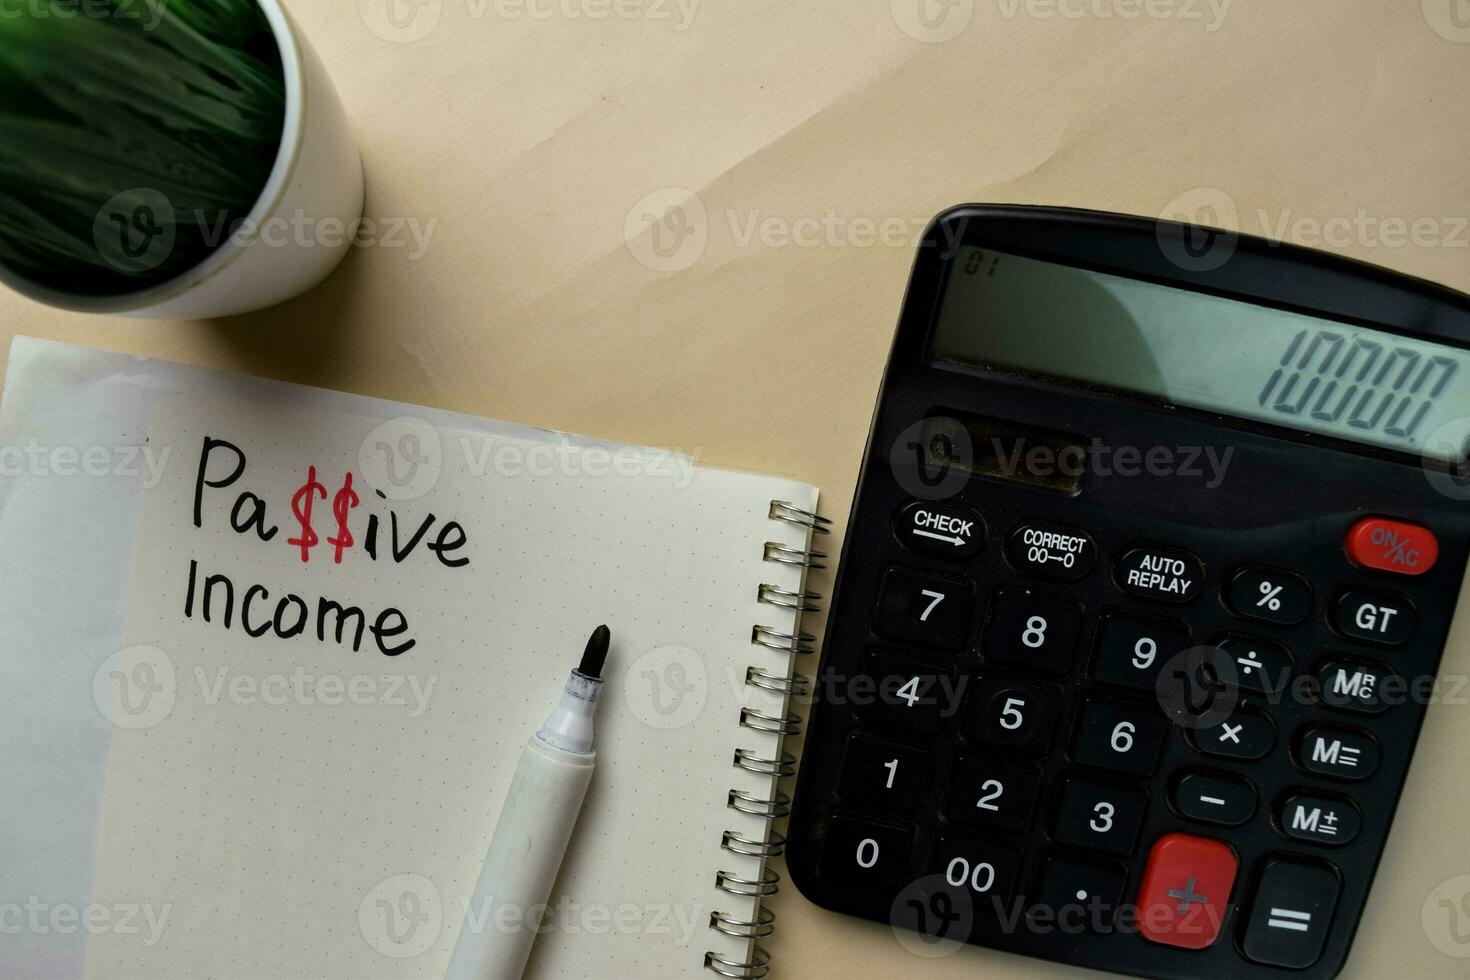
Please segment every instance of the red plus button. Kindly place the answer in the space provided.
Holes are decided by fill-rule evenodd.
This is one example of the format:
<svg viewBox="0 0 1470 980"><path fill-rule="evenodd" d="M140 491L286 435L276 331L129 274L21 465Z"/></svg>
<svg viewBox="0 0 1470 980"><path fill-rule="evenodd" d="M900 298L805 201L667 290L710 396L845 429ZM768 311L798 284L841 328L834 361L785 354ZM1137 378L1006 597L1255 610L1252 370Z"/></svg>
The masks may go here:
<svg viewBox="0 0 1470 980"><path fill-rule="evenodd" d="M1138 898L1138 921L1141 935L1150 942L1189 949L1203 949L1213 944L1219 935L1238 866L1237 860L1229 847L1216 840L1175 833L1161 837L1152 848Z"/></svg>
<svg viewBox="0 0 1470 980"><path fill-rule="evenodd" d="M1359 521L1347 532L1346 547L1351 560L1362 567L1405 575L1420 575L1430 570L1438 559L1439 547L1435 536L1428 528L1380 517L1369 517Z"/></svg>

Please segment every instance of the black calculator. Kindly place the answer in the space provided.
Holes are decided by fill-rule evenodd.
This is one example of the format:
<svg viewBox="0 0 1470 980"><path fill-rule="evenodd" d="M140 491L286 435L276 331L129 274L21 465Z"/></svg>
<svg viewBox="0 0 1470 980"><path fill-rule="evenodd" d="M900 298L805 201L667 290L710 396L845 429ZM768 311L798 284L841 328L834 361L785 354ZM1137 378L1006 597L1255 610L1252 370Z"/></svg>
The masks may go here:
<svg viewBox="0 0 1470 980"><path fill-rule="evenodd" d="M1116 973L1158 978L1332 977L1343 967L1372 887L1427 707L1442 691L1437 672L1462 581L1470 538L1470 299L1440 287L1310 250L1193 226L1083 211L1011 206L965 206L937 217L920 248L881 391L843 548L790 825L788 864L797 887L819 906L894 925L906 942L964 942Z"/></svg>

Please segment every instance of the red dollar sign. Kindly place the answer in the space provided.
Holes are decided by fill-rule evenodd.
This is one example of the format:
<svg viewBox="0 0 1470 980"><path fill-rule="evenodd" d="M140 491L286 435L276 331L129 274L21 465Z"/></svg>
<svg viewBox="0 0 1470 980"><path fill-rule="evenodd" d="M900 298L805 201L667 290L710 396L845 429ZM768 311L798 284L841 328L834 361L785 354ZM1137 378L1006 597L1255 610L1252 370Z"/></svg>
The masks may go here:
<svg viewBox="0 0 1470 980"><path fill-rule="evenodd" d="M309 549L319 543L319 537L310 525L314 500L318 494L324 500L327 495L326 488L317 481L315 466L310 466L308 472L308 479L293 496L291 504L293 513L302 528L301 537L288 539L288 544L299 546L303 563L309 561Z"/></svg>
<svg viewBox="0 0 1470 980"><path fill-rule="evenodd" d="M352 475L350 471L345 476L343 485L333 499L332 507L338 530L337 535L329 538L329 543L335 546L335 563L341 564L343 550L353 544L354 540L348 526L348 516L351 509L357 507L361 501L352 487Z"/></svg>

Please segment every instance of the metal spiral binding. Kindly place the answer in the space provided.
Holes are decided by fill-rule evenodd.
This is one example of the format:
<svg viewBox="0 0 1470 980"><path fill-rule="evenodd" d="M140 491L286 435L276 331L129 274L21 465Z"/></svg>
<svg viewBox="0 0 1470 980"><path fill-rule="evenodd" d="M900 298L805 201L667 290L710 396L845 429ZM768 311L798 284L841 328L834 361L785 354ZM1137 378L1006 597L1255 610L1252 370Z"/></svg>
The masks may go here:
<svg viewBox="0 0 1470 980"><path fill-rule="evenodd" d="M806 675L797 673L789 675L775 674L757 667L747 667L746 684L785 696L804 697L810 692L811 678Z"/></svg>
<svg viewBox="0 0 1470 980"><path fill-rule="evenodd" d="M764 869L758 879L745 878L725 871L717 871L716 887L730 894L748 897L772 897L780 891L780 876L772 870Z"/></svg>
<svg viewBox="0 0 1470 980"><path fill-rule="evenodd" d="M828 554L807 549L791 549L777 542L766 542L764 549L764 560L781 564L791 565L811 569L823 569L827 567L822 560L829 558Z"/></svg>
<svg viewBox="0 0 1470 980"><path fill-rule="evenodd" d="M740 812L762 817L779 818L788 816L790 812L791 797L783 791L777 790L772 799L762 799L738 790L731 790L728 796L728 806Z"/></svg>
<svg viewBox="0 0 1470 980"><path fill-rule="evenodd" d="M769 952L756 943L752 948L752 958L748 961L731 961L712 952L705 953L704 965L706 969L732 980L761 980L768 975L771 958Z"/></svg>
<svg viewBox="0 0 1470 980"><path fill-rule="evenodd" d="M711 913L709 927L725 934L741 938L759 939L766 938L773 934L775 914L762 906L755 920L738 920L719 912Z"/></svg>
<svg viewBox="0 0 1470 980"><path fill-rule="evenodd" d="M784 501L771 501L768 515L770 519L783 521L807 528L818 534L829 534L832 521L813 512L804 510Z"/></svg>
<svg viewBox="0 0 1470 980"><path fill-rule="evenodd" d="M816 636L803 632L789 633L778 631L762 625L756 625L752 628L751 643L763 646L782 652L796 654L806 654L814 651L812 644L816 641Z"/></svg>
<svg viewBox="0 0 1470 980"><path fill-rule="evenodd" d="M824 598L821 594L810 592L796 592L785 590L769 584L760 584L758 591L758 602L795 610L799 613L820 611L821 606L814 604Z"/></svg>
<svg viewBox="0 0 1470 980"><path fill-rule="evenodd" d="M800 733L802 721L800 717L790 712L775 715L748 707L741 709L740 726L754 730L779 735L795 735Z"/></svg>
<svg viewBox="0 0 1470 980"><path fill-rule="evenodd" d="M775 930L775 913L759 904L755 919L740 919L716 910L710 915L709 928L724 935L752 942L749 960L734 960L711 951L704 954L704 969L731 980L761 980L769 974L771 956L757 941L771 937ZM790 815L790 795L776 788L769 799L738 789L731 789L726 804L732 810L769 821ZM740 856L766 859L784 854L787 837L768 828L764 837L755 837L728 830L722 836L721 849ZM790 656L812 653L816 637L793 626L790 632L759 624L752 627L751 643ZM778 780L795 775L796 757L782 750L765 756L744 748L735 749L733 767ZM754 665L747 668L746 685L783 697L804 696L810 691L811 678L798 673L782 674ZM746 898L766 899L779 891L780 875L763 866L760 877L753 879L722 870L717 873L716 887L727 893ZM802 613L819 611L820 594L762 583L758 589L757 602L793 611L799 624ZM774 713L743 706L739 724L744 728L780 737L799 734L802 719L789 711ZM808 548L798 549L776 542L764 543L764 561L804 569L823 569L828 555ZM830 534L831 520L783 501L771 501L767 517L800 527L811 534Z"/></svg>
<svg viewBox="0 0 1470 980"><path fill-rule="evenodd" d="M773 831L768 838L759 840L746 837L726 830L722 840L722 848L740 855L759 857L774 857L784 853L787 840L785 835Z"/></svg>
<svg viewBox="0 0 1470 980"><path fill-rule="evenodd" d="M777 758L763 758L757 756L744 748L735 750L734 766L763 775L772 775L782 778L795 776L796 759L794 755L783 751Z"/></svg>

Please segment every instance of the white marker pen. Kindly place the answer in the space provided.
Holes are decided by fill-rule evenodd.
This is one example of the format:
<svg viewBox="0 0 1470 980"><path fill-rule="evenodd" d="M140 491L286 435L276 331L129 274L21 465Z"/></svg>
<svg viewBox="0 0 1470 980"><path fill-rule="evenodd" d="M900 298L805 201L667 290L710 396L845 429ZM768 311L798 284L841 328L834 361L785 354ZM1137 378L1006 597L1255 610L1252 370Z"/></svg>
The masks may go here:
<svg viewBox="0 0 1470 980"><path fill-rule="evenodd" d="M445 980L519 980L524 971L539 922L555 882L595 768L594 721L610 639L608 627L600 626L591 636L578 668L571 673L559 704L524 749L496 828Z"/></svg>

